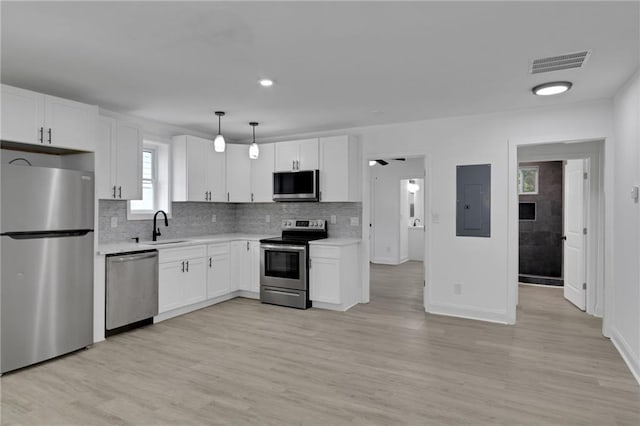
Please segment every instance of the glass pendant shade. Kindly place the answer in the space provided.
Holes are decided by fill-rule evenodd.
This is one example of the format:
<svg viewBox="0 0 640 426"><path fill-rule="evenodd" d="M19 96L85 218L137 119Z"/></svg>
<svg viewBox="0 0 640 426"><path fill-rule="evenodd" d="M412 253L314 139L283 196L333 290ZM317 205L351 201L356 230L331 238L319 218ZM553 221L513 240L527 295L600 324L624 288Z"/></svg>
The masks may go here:
<svg viewBox="0 0 640 426"><path fill-rule="evenodd" d="M254 142L250 145L249 152L249 158L252 159L258 159L259 155L259 145L258 147L257 143Z"/></svg>
<svg viewBox="0 0 640 426"><path fill-rule="evenodd" d="M224 137L220 134L219 134L215 137L214 142L214 148L215 152L219 152L221 153L225 151L226 142L225 141Z"/></svg>

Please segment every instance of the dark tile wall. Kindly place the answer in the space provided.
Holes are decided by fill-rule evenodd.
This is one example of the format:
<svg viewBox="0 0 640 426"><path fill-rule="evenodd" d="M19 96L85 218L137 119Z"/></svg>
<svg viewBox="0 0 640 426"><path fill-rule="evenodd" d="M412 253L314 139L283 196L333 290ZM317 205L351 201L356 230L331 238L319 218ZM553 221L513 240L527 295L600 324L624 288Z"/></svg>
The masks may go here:
<svg viewBox="0 0 640 426"><path fill-rule="evenodd" d="M519 195L520 202L535 202L537 206L537 216L535 221L519 221L519 273L523 274L553 277L562 277L562 256L563 244L561 238L563 234L563 164L560 160L551 162L521 163L520 166L539 166L539 186L537 195Z"/></svg>

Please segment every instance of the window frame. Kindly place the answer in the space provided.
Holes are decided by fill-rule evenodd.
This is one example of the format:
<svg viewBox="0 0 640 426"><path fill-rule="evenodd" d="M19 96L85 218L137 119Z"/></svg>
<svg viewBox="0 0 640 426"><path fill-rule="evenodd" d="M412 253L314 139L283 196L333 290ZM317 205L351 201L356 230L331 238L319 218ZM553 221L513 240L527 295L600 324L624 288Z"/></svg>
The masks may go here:
<svg viewBox="0 0 640 426"><path fill-rule="evenodd" d="M539 166L518 166L518 195L539 195ZM524 179L523 172L526 171L535 171L535 190L528 192L524 192Z"/></svg>
<svg viewBox="0 0 640 426"><path fill-rule="evenodd" d="M152 152L153 156L152 171L153 193L154 197L153 206L153 210L135 210L131 208L132 200L127 201L127 220L148 220L152 219L156 211L162 209L167 213L168 218L172 218L171 209L172 200L171 185L171 141L160 137L144 135L143 140L143 145L142 152ZM145 180L141 172L140 179L141 186ZM167 169L163 171L159 170L162 167ZM160 180L165 181L162 186ZM141 155L141 162L144 156Z"/></svg>

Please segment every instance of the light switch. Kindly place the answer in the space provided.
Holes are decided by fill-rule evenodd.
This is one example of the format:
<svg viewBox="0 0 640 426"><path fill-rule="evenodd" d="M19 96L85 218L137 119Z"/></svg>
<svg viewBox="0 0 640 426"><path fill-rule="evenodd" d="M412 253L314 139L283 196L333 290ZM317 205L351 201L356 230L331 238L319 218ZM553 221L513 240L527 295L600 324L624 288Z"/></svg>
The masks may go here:
<svg viewBox="0 0 640 426"><path fill-rule="evenodd" d="M111 217L111 228L116 228L118 225L118 218L116 217Z"/></svg>
<svg viewBox="0 0 640 426"><path fill-rule="evenodd" d="M336 224L337 220L337 219L336 215L331 215L330 218L330 223L332 224Z"/></svg>
<svg viewBox="0 0 640 426"><path fill-rule="evenodd" d="M436 224L440 223L440 218L439 213L433 212L432 213L432 223Z"/></svg>
<svg viewBox="0 0 640 426"><path fill-rule="evenodd" d="M217 218L216 214L212 214L211 220L214 224L217 220Z"/></svg>
<svg viewBox="0 0 640 426"><path fill-rule="evenodd" d="M271 222L271 218L270 215L266 215L265 217L265 221L266 223L270 223Z"/></svg>

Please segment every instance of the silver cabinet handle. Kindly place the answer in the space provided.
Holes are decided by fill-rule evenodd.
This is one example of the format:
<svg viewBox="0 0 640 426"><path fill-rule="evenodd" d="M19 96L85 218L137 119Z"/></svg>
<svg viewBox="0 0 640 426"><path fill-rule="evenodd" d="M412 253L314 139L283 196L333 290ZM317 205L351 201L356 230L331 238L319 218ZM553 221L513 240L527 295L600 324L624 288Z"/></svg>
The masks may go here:
<svg viewBox="0 0 640 426"><path fill-rule="evenodd" d="M44 128L42 127L40 127L40 138L39 136L40 143L44 143Z"/></svg>
<svg viewBox="0 0 640 426"><path fill-rule="evenodd" d="M312 266L312 258L309 258L309 268L313 267Z"/></svg>
<svg viewBox="0 0 640 426"><path fill-rule="evenodd" d="M251 193L251 202L254 202L254 195L255 194Z"/></svg>
<svg viewBox="0 0 640 426"><path fill-rule="evenodd" d="M212 259L210 256L209 261L209 267L212 268Z"/></svg>
<svg viewBox="0 0 640 426"><path fill-rule="evenodd" d="M295 160L292 160L292 170L295 170Z"/></svg>
<svg viewBox="0 0 640 426"><path fill-rule="evenodd" d="M116 187L114 184L113 189L113 197L115 200L116 196Z"/></svg>
<svg viewBox="0 0 640 426"><path fill-rule="evenodd" d="M227 196L227 202L231 201L230 200L230 194L228 191Z"/></svg>
<svg viewBox="0 0 640 426"><path fill-rule="evenodd" d="M122 196L122 188L120 185L118 188L119 193L118 198L120 198L121 200Z"/></svg>
<svg viewBox="0 0 640 426"><path fill-rule="evenodd" d="M208 199L208 193L209 192L205 191L205 201L209 200Z"/></svg>
<svg viewBox="0 0 640 426"><path fill-rule="evenodd" d="M186 261L186 272L189 272L189 261Z"/></svg>
<svg viewBox="0 0 640 426"><path fill-rule="evenodd" d="M182 271L184 274L185 270L185 263L186 262L182 261Z"/></svg>
<svg viewBox="0 0 640 426"><path fill-rule="evenodd" d="M289 245L271 244L261 244L261 249L273 250L282 251L296 251L301 252L306 251L306 247L302 246Z"/></svg>
<svg viewBox="0 0 640 426"><path fill-rule="evenodd" d="M248 252L250 249L250 243L248 240L246 244L247 250Z"/></svg>
<svg viewBox="0 0 640 426"><path fill-rule="evenodd" d="M48 130L48 143L51 144L52 142L52 130L50 127Z"/></svg>
<svg viewBox="0 0 640 426"><path fill-rule="evenodd" d="M296 160L296 170L299 170L299 160Z"/></svg>

